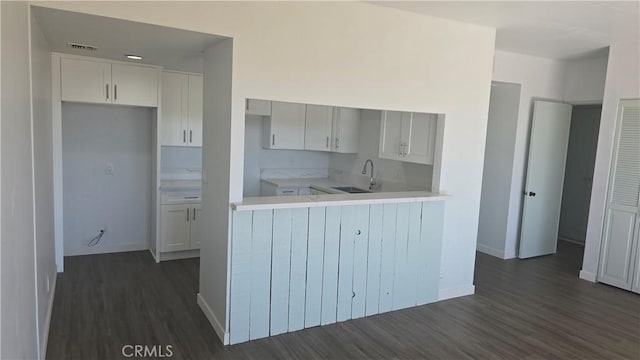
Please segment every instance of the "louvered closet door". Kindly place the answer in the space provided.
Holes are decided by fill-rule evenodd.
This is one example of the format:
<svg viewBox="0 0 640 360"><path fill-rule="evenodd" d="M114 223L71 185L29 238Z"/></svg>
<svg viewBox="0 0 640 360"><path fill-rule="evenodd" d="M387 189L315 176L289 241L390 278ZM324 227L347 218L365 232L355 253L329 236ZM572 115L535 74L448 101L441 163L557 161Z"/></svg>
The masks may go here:
<svg viewBox="0 0 640 360"><path fill-rule="evenodd" d="M629 290L631 289L635 270L640 264L636 264L638 220L640 195L640 100L621 100L619 106L611 174L609 183L608 198L603 234L598 281Z"/></svg>

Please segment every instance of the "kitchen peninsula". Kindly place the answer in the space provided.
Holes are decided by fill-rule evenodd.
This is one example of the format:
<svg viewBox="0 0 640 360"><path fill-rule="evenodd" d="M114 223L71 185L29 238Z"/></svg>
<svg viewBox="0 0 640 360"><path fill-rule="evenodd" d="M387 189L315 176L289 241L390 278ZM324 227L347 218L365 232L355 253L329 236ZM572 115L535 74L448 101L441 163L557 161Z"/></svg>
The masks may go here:
<svg viewBox="0 0 640 360"><path fill-rule="evenodd" d="M245 156L260 159L245 161L245 193L250 192L247 183L255 183L253 193L260 196L245 196L242 201L230 204L232 223L230 233L228 322L224 336L225 343L234 344L320 325L324 325L438 301L443 220L447 196L437 192L442 129L445 115L359 110L351 120L358 119L357 137L350 136L349 140L359 145L348 145L350 153L330 153L341 140L335 129L339 110L328 106L323 117L327 126L324 143L327 157L317 157L309 151L252 154L256 149L247 148ZM287 156L292 167L285 169L247 169L247 165L269 163L265 156ZM296 147L305 148L305 128L310 126L303 106L292 112L301 117L299 130L289 130L288 141L296 131L303 134ZM273 130L275 121L264 102L261 107L265 131ZM261 134L266 148L273 147L281 137L276 133ZM314 162L312 169L297 169L292 166ZM244 142L248 148L256 143L247 138ZM261 174L259 179L251 179L252 174ZM304 157L304 161L297 161L296 156Z"/></svg>

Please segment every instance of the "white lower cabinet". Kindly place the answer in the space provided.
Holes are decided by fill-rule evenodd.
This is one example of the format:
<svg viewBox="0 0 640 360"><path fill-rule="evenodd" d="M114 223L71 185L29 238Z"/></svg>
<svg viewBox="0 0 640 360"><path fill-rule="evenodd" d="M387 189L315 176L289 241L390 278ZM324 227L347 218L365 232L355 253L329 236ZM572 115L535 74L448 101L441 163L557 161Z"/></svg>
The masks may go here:
<svg viewBox="0 0 640 360"><path fill-rule="evenodd" d="M199 240L197 223L200 217L201 208L200 204L179 204L175 205L161 205L161 252L183 251L184 250L199 249L200 245Z"/></svg>

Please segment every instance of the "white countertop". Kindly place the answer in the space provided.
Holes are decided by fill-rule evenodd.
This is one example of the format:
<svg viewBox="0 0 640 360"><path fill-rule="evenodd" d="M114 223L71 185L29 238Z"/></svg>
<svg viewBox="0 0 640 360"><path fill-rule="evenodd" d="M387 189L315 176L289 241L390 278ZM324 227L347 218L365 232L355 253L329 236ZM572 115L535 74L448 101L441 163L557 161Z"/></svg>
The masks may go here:
<svg viewBox="0 0 640 360"><path fill-rule="evenodd" d="M405 203L431 201L444 201L451 195L437 194L426 191L406 191L404 192L387 192L355 194L332 194L289 196L253 197L244 198L242 202L231 203L231 209L238 211L293 208L356 205L394 203ZM317 185L316 181L310 184ZM298 180L308 180L306 179L295 179Z"/></svg>
<svg viewBox="0 0 640 360"><path fill-rule="evenodd" d="M161 180L160 191L166 192L167 191L176 191L201 190L202 184L201 180Z"/></svg>

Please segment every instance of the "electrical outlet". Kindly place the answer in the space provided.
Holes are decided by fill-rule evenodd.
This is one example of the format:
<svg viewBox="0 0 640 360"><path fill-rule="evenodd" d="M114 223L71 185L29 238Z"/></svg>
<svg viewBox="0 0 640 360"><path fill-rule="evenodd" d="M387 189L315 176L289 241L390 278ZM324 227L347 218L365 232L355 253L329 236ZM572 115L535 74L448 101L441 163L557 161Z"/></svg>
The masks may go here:
<svg viewBox="0 0 640 360"><path fill-rule="evenodd" d="M110 162L107 162L105 168L105 175L114 175L115 171L114 164Z"/></svg>

